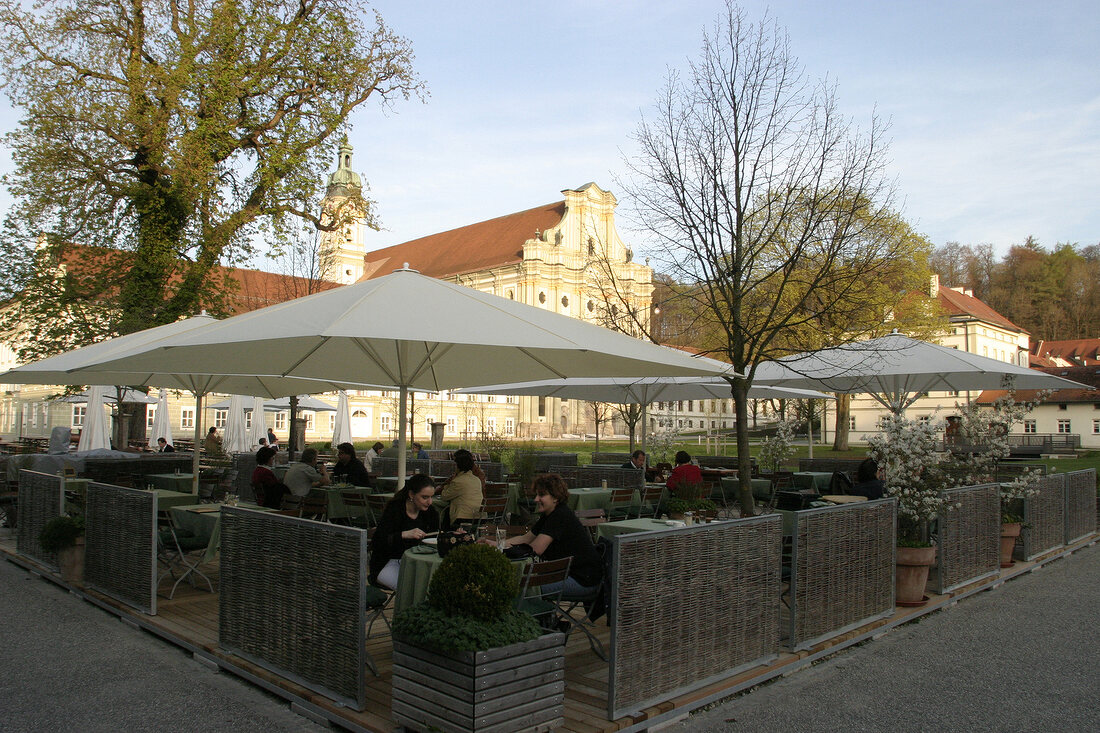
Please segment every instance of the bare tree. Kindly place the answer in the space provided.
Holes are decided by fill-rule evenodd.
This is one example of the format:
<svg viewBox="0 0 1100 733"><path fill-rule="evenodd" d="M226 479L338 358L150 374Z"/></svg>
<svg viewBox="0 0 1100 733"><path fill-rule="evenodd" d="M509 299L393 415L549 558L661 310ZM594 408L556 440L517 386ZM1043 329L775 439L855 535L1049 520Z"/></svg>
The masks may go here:
<svg viewBox="0 0 1100 733"><path fill-rule="evenodd" d="M587 417L592 420L595 426L595 451L599 453L599 443L602 424L610 420L612 407L608 403L585 401Z"/></svg>
<svg viewBox="0 0 1100 733"><path fill-rule="evenodd" d="M651 234L666 272L687 287L683 290L709 339L700 346L730 362L745 377L729 378L736 411L743 512L752 507L746 394L759 363L784 353L775 337L786 329L810 323L821 313L860 309L866 288L876 283L900 244L888 238L863 236L889 214L893 188L884 173L886 148L883 124L874 116L863 132L839 112L834 84L809 81L791 53L786 35L769 19L754 25L730 2L713 30L704 34L701 54L682 74L672 71L652 113L644 117L636 132L639 154L627 162L631 179L619 183L631 197L637 218Z"/></svg>

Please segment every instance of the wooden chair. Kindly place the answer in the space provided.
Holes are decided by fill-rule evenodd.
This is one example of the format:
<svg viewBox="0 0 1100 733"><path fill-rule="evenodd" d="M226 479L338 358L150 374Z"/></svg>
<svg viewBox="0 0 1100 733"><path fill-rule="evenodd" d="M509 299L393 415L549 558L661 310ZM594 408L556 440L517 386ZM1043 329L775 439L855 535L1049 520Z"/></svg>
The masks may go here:
<svg viewBox="0 0 1100 733"><path fill-rule="evenodd" d="M294 512L296 516L301 516L302 498L286 492L283 497L280 506L280 511L285 512Z"/></svg>
<svg viewBox="0 0 1100 733"><path fill-rule="evenodd" d="M340 522L350 526L369 527L371 523L371 511L368 505L366 498L361 492L353 491L342 491L340 495L343 503L347 511L347 516Z"/></svg>
<svg viewBox="0 0 1100 733"><path fill-rule="evenodd" d="M555 628L564 585L572 559L568 557L556 560L535 562L524 566L520 587L520 594L515 603L516 609L530 614L536 618L544 628Z"/></svg>
<svg viewBox="0 0 1100 733"><path fill-rule="evenodd" d="M607 521L605 511L601 508L595 508L593 509L587 509L577 510L575 513L583 526L587 527L595 542L597 534L597 527L601 524Z"/></svg>
<svg viewBox="0 0 1100 733"><path fill-rule="evenodd" d="M665 489L661 486L649 486L643 490L640 504L638 508L637 517L642 518L643 516L654 517L658 516L662 499Z"/></svg>
<svg viewBox="0 0 1100 733"><path fill-rule="evenodd" d="M386 506L390 499L390 497L384 494L370 494L365 497L369 511L369 522L372 526L376 526L379 522Z"/></svg>
<svg viewBox="0 0 1100 733"><path fill-rule="evenodd" d="M505 496L487 497L483 502L481 512L481 523L504 524L506 519L507 497Z"/></svg>
<svg viewBox="0 0 1100 733"><path fill-rule="evenodd" d="M307 496L302 499L300 506L300 516L317 521L326 521L327 517L327 501L325 497L317 496Z"/></svg>
<svg viewBox="0 0 1100 733"><path fill-rule="evenodd" d="M609 502L608 521L613 521L629 519L633 514L635 510L633 503L634 490L629 488L616 488L611 490L611 496Z"/></svg>

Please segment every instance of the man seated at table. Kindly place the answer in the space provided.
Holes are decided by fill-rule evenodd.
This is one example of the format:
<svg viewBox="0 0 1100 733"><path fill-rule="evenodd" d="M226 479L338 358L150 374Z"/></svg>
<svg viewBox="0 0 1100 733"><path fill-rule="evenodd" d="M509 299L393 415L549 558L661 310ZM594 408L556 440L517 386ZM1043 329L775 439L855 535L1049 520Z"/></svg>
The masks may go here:
<svg viewBox="0 0 1100 733"><path fill-rule="evenodd" d="M317 451L312 448L306 448L301 455L301 462L292 464L287 471L284 480L292 495L300 497L307 496L312 488L327 486L331 482L323 463L319 463L317 459Z"/></svg>
<svg viewBox="0 0 1100 733"><path fill-rule="evenodd" d="M353 444L346 442L338 445L336 461L332 473L333 479L340 482L349 483L355 486L370 487L370 482L367 469L362 461L357 458Z"/></svg>
<svg viewBox="0 0 1100 733"><path fill-rule="evenodd" d="M628 469L632 468L645 470L646 466L646 455L644 451L640 450L635 450L631 455L630 460L624 463L620 468Z"/></svg>
<svg viewBox="0 0 1100 733"><path fill-rule="evenodd" d="M158 452L162 453L166 453L175 452L174 446L168 443L165 437L159 437L157 440L158 448Z"/></svg>
<svg viewBox="0 0 1100 733"><path fill-rule="evenodd" d="M381 455L384 448L384 446L381 442L377 442L366 452L364 459L364 464L368 472L368 473L373 472L373 460Z"/></svg>
<svg viewBox="0 0 1100 733"><path fill-rule="evenodd" d="M857 483L849 490L850 495L864 496L871 500L882 498L885 492L885 485L881 478L879 466L875 460L870 457L861 462L857 470Z"/></svg>
<svg viewBox="0 0 1100 733"><path fill-rule="evenodd" d="M412 451L410 452L413 458L426 460L431 458L430 457L429 453L423 448L421 443L415 441L412 445Z"/></svg>

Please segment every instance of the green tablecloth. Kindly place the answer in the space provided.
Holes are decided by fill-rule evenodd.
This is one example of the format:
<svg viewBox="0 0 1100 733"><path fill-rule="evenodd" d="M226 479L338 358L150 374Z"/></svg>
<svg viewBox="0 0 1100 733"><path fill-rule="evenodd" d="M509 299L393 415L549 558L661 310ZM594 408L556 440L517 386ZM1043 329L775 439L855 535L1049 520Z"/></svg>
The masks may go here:
<svg viewBox="0 0 1100 733"><path fill-rule="evenodd" d="M615 535L660 530L669 529L664 521L646 518L621 521L607 522L598 525L597 530L598 536L609 539Z"/></svg>
<svg viewBox="0 0 1100 733"><path fill-rule="evenodd" d="M752 478L750 481L752 489L752 493L755 498L766 501L771 498L771 481L768 479ZM727 502L738 500L738 493L740 489L740 482L738 477L725 477L721 479L721 487Z"/></svg>
<svg viewBox="0 0 1100 733"><path fill-rule="evenodd" d="M167 490L185 493L190 493L193 485L193 474L189 473L174 474L148 474L145 478L146 485L161 490Z"/></svg>
<svg viewBox="0 0 1100 733"><path fill-rule="evenodd" d="M429 583L432 576L442 563L442 559L435 551L422 553L419 548L427 546L419 546L405 552L401 559L398 582L393 605L394 613L426 600ZM531 559L513 560L513 565L520 567L528 563Z"/></svg>
<svg viewBox="0 0 1100 733"><path fill-rule="evenodd" d="M346 485L334 485L326 487L313 488L310 492L310 497L321 497L325 499L327 516L329 520L341 520L350 518L365 519L369 510L365 506L361 511L359 508L351 509L345 505L342 496L343 492L348 492L358 494L364 497L372 493L372 489L367 487L357 487L346 483Z"/></svg>
<svg viewBox="0 0 1100 733"><path fill-rule="evenodd" d="M794 472L792 479L792 483L795 488L802 489L815 489L818 493L827 494L829 490L832 476L832 472Z"/></svg>
<svg viewBox="0 0 1100 733"><path fill-rule="evenodd" d="M575 510L602 509L606 512L610 509L610 502L612 494L612 488L605 489L601 487L587 487L569 490L568 508ZM640 497L636 491L634 497L634 504L640 503Z"/></svg>
<svg viewBox="0 0 1100 733"><path fill-rule="evenodd" d="M157 489L153 491L157 496L157 502L158 510L168 509L179 506L194 505L196 500L196 496L189 492L184 492L162 489Z"/></svg>
<svg viewBox="0 0 1100 733"><path fill-rule="evenodd" d="M210 562L216 558L220 545L220 511L221 505L215 504L187 505L175 506L170 509L173 521L177 527L188 530L193 533L196 538L207 540L207 548L203 558L203 562ZM255 505L241 503L240 507L261 511L272 511Z"/></svg>

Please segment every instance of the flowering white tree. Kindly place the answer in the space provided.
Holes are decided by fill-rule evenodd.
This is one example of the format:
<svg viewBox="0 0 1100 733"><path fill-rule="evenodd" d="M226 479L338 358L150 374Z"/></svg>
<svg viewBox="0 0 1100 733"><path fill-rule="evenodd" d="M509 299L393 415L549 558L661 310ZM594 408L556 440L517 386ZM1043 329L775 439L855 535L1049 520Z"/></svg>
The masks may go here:
<svg viewBox="0 0 1100 733"><path fill-rule="evenodd" d="M794 424L789 421L779 421L775 434L766 438L763 442L758 456L761 466L771 472L778 471L783 461L792 455L794 451Z"/></svg>

